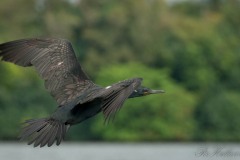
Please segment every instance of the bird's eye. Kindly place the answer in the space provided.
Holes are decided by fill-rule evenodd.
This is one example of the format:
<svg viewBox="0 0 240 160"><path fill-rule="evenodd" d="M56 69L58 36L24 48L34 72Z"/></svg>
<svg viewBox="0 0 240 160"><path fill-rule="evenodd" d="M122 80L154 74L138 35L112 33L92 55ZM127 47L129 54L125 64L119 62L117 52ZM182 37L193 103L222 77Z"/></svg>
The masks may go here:
<svg viewBox="0 0 240 160"><path fill-rule="evenodd" d="M145 88L144 87L143 92L148 92L148 90L149 89Z"/></svg>
<svg viewBox="0 0 240 160"><path fill-rule="evenodd" d="M144 95L147 95L148 93L148 89L147 88L143 88L142 92L143 92Z"/></svg>

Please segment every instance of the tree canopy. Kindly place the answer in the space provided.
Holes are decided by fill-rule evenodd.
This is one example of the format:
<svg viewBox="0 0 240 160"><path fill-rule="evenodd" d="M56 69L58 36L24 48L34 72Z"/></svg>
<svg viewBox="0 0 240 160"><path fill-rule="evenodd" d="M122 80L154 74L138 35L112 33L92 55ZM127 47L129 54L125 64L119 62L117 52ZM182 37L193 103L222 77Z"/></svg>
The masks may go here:
<svg viewBox="0 0 240 160"><path fill-rule="evenodd" d="M144 77L143 85L153 88L166 90L166 94L132 99L126 101L122 109L113 122L105 126L100 115L72 128L67 139L72 140L86 140L159 141L240 141L239 115L240 111L240 49L239 45L240 39L240 3L236 0L223 1L219 0L209 0L202 2L195 2L191 1L169 4L162 0L103 0L99 1L91 0L82 0L71 2L66 0L36 1L28 0L16 1L0 0L0 43L22 38L33 37L59 37L69 39L72 43L82 66L94 82L100 85L106 86L117 81L134 77ZM16 138L20 127L20 123L27 119L44 117L53 112L57 104L44 87L43 82L33 68L24 68L0 61L0 140L11 140Z"/></svg>

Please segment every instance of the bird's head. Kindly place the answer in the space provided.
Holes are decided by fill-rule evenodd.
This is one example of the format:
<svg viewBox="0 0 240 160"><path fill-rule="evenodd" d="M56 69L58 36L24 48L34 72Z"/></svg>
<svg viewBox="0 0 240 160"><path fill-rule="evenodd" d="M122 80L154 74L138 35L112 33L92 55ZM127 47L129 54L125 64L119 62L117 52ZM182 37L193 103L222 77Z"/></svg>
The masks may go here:
<svg viewBox="0 0 240 160"><path fill-rule="evenodd" d="M153 90L149 88L141 86L140 87L133 91L133 93L128 97L130 98L139 97L148 95L153 94L165 93L165 91L163 90Z"/></svg>

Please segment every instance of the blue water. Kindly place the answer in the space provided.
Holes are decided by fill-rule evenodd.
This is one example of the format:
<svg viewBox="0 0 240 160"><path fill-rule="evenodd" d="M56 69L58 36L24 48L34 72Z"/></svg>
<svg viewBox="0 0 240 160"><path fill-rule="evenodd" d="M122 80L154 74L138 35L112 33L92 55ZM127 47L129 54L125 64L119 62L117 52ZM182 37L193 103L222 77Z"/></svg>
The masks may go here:
<svg viewBox="0 0 240 160"><path fill-rule="evenodd" d="M59 146L46 147L42 148L34 148L23 143L0 143L0 160L240 160L240 144L221 144L201 143L197 144L193 143L186 144L178 143L63 143Z"/></svg>

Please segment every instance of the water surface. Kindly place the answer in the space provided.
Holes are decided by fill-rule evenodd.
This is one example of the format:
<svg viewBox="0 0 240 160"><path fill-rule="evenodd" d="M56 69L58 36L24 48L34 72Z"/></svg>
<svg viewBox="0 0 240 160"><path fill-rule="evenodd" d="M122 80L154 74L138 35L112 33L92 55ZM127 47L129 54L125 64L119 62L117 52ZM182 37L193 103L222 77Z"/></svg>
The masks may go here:
<svg viewBox="0 0 240 160"><path fill-rule="evenodd" d="M0 160L240 160L240 144L210 144L206 143L196 144L188 143L190 144L172 143L63 143L59 146L46 147L42 148L34 148L23 143L0 143Z"/></svg>

